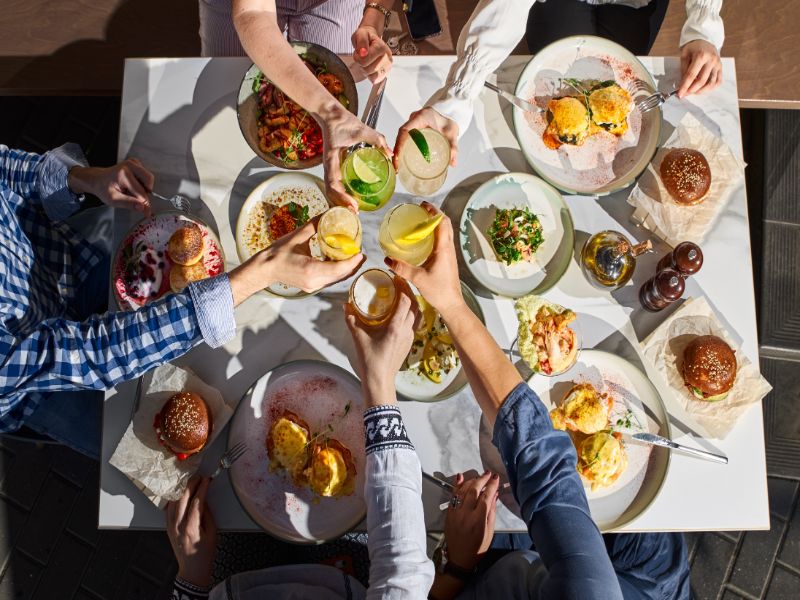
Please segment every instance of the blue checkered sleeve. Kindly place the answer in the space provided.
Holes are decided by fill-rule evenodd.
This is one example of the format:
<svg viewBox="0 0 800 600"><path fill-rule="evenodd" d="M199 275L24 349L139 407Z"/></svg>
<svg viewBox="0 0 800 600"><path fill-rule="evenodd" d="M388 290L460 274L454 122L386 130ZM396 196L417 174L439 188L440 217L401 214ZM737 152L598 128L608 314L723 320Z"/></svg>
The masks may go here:
<svg viewBox="0 0 800 600"><path fill-rule="evenodd" d="M8 194L7 200L14 209L18 208L17 204L21 203L24 199L38 199L38 193L37 184L39 167L44 160L44 156L9 148L4 145L0 145L0 183L15 192L15 194Z"/></svg>
<svg viewBox="0 0 800 600"><path fill-rule="evenodd" d="M224 275L212 279L203 287L188 293L171 295L135 311L110 313L94 316L81 323L61 318L46 319L25 337L16 337L0 326L0 414L10 411L21 392L51 391L69 389L106 389L126 380L139 376L151 368L180 356L203 339L213 346L226 342L235 334L232 300L227 305L220 299L231 295L228 277Z"/></svg>
<svg viewBox="0 0 800 600"><path fill-rule="evenodd" d="M71 169L76 166L86 166L87 162L80 147L76 144L68 143L43 155L29 153L0 145L0 183L17 193L9 195L9 200L14 210L18 209L21 202L28 200L40 204L49 218L54 221L64 220L80 208L83 197L75 194L68 188L68 176Z"/></svg>

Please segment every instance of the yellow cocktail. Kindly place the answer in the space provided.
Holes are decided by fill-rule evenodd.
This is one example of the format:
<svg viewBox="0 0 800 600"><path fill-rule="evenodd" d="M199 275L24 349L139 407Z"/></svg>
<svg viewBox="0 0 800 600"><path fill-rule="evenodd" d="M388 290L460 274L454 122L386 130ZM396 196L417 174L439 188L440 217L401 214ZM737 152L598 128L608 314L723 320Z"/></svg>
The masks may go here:
<svg viewBox="0 0 800 600"><path fill-rule="evenodd" d="M435 130L427 128L420 130L414 130L412 139L404 144L400 153L400 167L398 171L398 176L402 184L410 193L421 196L430 196L440 189L445 182L451 157L450 150L450 144L444 136Z"/></svg>
<svg viewBox="0 0 800 600"><path fill-rule="evenodd" d="M379 229L379 242L386 256L392 258L402 260L416 266L423 264L432 253L434 242L434 232L442 218L442 214L432 216L421 206L409 203L396 205L384 218Z"/></svg>
<svg viewBox="0 0 800 600"><path fill-rule="evenodd" d="M326 211L320 219L317 230L319 246L324 255L333 261L345 260L358 253L361 249L362 237L362 230L360 221L357 215L347 208L341 207L334 207Z"/></svg>

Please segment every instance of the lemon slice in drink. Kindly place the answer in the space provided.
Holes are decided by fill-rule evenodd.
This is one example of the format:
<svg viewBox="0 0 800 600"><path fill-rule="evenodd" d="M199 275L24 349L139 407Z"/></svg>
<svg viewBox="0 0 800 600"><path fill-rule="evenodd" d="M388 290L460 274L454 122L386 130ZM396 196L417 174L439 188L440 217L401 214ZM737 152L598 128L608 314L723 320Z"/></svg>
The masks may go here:
<svg viewBox="0 0 800 600"><path fill-rule="evenodd" d="M381 181L380 175L376 173L368 163L362 159L358 151L357 150L353 156L352 165L355 175L363 182L367 184L375 184Z"/></svg>
<svg viewBox="0 0 800 600"><path fill-rule="evenodd" d="M398 245L412 245L426 238L432 234L443 218L443 213L441 213L433 217L432 217L421 223L397 240Z"/></svg>
<svg viewBox="0 0 800 600"><path fill-rule="evenodd" d="M330 247L342 250L345 254L354 255L359 251L359 247L356 243L354 239L342 234L334 234L325 236L324 241Z"/></svg>

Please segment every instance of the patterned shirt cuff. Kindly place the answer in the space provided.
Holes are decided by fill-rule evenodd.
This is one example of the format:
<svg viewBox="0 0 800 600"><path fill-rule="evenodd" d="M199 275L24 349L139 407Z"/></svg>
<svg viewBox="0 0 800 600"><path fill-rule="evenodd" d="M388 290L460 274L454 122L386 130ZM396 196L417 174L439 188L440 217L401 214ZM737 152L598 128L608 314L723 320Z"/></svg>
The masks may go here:
<svg viewBox="0 0 800 600"><path fill-rule="evenodd" d="M77 211L84 198L75 194L68 188L68 176L71 169L77 166L87 166L87 161L80 147L73 143L69 143L46 153L40 166L37 184L37 191L46 215L53 221L62 221Z"/></svg>
<svg viewBox="0 0 800 600"><path fill-rule="evenodd" d="M386 406L378 406L367 409L364 413L364 420L366 443L366 454L379 451L401 448L415 450L407 434L399 409L395 406Z"/></svg>
<svg viewBox="0 0 800 600"><path fill-rule="evenodd" d="M172 600L204 600L209 597L210 589L208 588L202 588L186 581L177 576L174 582Z"/></svg>
<svg viewBox="0 0 800 600"><path fill-rule="evenodd" d="M227 273L213 277L192 283L187 287L194 305L200 331L206 343L213 348L221 346L235 337L236 329L232 291Z"/></svg>

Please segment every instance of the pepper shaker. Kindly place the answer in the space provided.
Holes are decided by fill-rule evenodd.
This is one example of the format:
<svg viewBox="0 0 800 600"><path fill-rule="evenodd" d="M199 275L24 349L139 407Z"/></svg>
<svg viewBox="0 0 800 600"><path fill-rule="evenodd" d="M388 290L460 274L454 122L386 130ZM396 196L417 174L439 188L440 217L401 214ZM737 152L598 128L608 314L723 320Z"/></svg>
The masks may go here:
<svg viewBox="0 0 800 600"><path fill-rule="evenodd" d="M675 269L685 278L686 278L698 272L702 266L704 260L702 251L698 245L688 241L678 244L673 251L665 255L659 262L657 266L657 272L669 268Z"/></svg>
<svg viewBox="0 0 800 600"><path fill-rule="evenodd" d="M640 302L645 309L652 312L657 312L663 309L670 304L680 299L685 289L685 281L681 273L674 269L669 268L658 271L656 275L643 284L640 289L639 296Z"/></svg>

